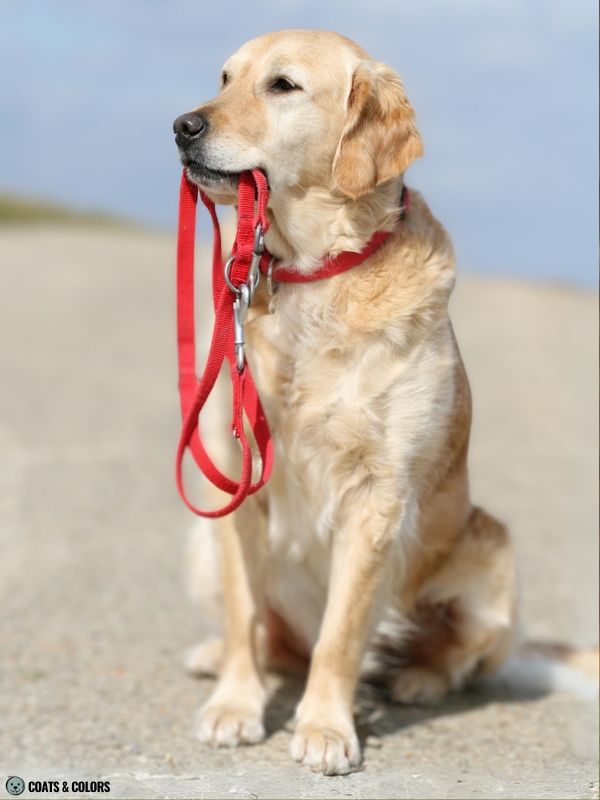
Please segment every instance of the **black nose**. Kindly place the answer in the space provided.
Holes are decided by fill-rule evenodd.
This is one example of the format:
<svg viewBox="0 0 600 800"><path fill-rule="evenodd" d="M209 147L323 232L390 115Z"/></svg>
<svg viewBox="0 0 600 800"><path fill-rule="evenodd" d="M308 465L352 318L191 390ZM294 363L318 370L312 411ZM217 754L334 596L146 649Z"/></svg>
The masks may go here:
<svg viewBox="0 0 600 800"><path fill-rule="evenodd" d="M173 128L176 138L178 144L184 144L193 139L201 137L205 134L208 128L208 123L205 117L196 111L179 116L173 123Z"/></svg>

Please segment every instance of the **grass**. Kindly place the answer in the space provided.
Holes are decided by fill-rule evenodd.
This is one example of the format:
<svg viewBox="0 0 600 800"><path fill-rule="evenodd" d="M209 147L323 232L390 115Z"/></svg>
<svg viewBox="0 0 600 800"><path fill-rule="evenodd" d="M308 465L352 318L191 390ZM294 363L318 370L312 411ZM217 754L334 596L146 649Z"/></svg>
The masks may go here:
<svg viewBox="0 0 600 800"><path fill-rule="evenodd" d="M89 225L101 227L134 227L137 223L105 213L93 211L80 211L48 201L22 197L5 193L0 193L0 225L28 224L59 223L69 225Z"/></svg>

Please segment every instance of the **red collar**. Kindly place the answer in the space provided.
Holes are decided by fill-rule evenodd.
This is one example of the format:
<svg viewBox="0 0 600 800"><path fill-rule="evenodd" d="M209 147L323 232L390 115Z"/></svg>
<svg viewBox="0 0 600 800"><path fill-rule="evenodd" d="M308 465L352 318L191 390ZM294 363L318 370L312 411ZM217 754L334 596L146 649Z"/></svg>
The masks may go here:
<svg viewBox="0 0 600 800"><path fill-rule="evenodd" d="M391 231L377 231L359 252L345 251L332 258L325 259L320 266L308 273L303 273L292 267L278 267L272 258L261 259L260 269L270 282L281 283L301 283L317 281L335 276L346 271L360 264L377 251L391 235ZM410 209L411 197L408 189L405 185L402 190L400 201L400 219L403 219Z"/></svg>
<svg viewBox="0 0 600 800"><path fill-rule="evenodd" d="M258 170L240 174L238 196L238 226L231 256L223 267L219 223L214 204L202 191L201 200L209 211L213 224L213 301L215 320L208 358L202 377L196 377L194 277L195 228L198 187L190 182L184 173L181 180L179 215L177 261L177 333L180 401L182 417L182 428L176 453L176 484L181 497L189 508L200 516L221 517L238 508L247 496L259 490L268 481L273 465L273 445L267 420L245 357L244 322L262 271L267 271L272 260L264 247L264 235L269 227L267 208L269 194L266 176ZM224 361L229 365L233 391L232 432L239 441L242 453L242 470L240 480L230 479L218 469L204 448L199 429L199 415L212 391ZM276 282L310 282L337 275L359 264L376 251L391 234L380 230L359 253L345 252L325 261L310 274L303 274L290 267L273 268ZM183 457L188 448L202 473L216 486L233 496L223 508L212 511L199 510L188 498L183 483ZM253 482L252 446L245 430L245 420L251 430L260 454L261 476ZM408 209L410 201L409 191L403 188L402 201L404 214Z"/></svg>

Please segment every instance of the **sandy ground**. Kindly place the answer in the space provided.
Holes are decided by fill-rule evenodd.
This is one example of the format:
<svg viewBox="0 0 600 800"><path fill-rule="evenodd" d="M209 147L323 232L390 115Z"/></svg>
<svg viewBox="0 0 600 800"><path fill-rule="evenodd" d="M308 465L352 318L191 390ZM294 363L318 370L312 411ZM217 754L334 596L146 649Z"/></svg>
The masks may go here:
<svg viewBox="0 0 600 800"><path fill-rule="evenodd" d="M182 556L191 518L176 496L171 476L177 421L173 304L173 243L171 237L136 233L41 228L0 231L3 288L0 297L0 606L2 641L0 715L0 783L13 773L29 780L110 779L112 797L371 798L585 798L597 795L597 702L567 690L545 691L539 682L527 688L500 679L453 698L435 710L387 707L366 693L359 708L360 733L366 741L365 770L346 777L324 778L298 767L287 758L289 720L301 686L274 682L267 743L239 752L206 750L192 738L192 714L212 685L189 678L181 668L182 655L206 627L184 595ZM453 320L473 385L475 416L471 463L474 498L511 524L520 558L524 616L530 637L554 639L582 646L597 642L597 298L574 290L461 276L452 304Z"/></svg>

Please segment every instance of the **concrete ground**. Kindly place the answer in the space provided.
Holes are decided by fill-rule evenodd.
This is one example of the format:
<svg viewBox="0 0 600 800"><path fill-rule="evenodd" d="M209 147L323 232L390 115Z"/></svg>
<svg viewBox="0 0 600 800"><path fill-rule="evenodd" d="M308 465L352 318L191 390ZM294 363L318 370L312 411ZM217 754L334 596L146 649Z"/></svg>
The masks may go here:
<svg viewBox="0 0 600 800"><path fill-rule="evenodd" d="M205 749L192 736L193 713L212 685L187 677L181 666L183 654L207 626L184 596L182 551L192 519L174 493L172 463L178 428L175 364L173 239L164 235L53 227L0 230L3 287L0 297L0 623L1 627L0 792L9 774L29 780L110 780L112 797L294 798L585 798L597 796L597 701L584 689L545 690L543 679L516 682L500 678L451 699L435 710L389 707L364 691L359 708L360 733L366 741L364 770L345 777L327 778L305 771L287 758L289 720L301 686L272 680L274 695L267 720L270 736L264 744L237 752ZM583 647L597 642L597 299L571 289L461 276L452 303L453 319L474 390L475 416L471 462L474 498L511 524L520 558L524 617L530 638L556 640Z"/></svg>

